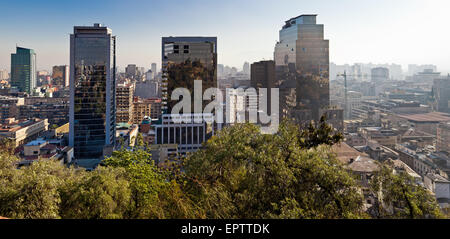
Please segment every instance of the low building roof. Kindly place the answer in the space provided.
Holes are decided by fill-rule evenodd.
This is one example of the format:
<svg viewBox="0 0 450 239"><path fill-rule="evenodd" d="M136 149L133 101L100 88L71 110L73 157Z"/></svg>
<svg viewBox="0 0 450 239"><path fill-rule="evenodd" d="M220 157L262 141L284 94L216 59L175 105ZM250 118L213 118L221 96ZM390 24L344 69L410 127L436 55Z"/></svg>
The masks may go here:
<svg viewBox="0 0 450 239"><path fill-rule="evenodd" d="M429 113L419 114L403 115L399 115L399 117L406 119L413 122L424 123L425 123L432 122L430 123L439 122L445 122L450 121L450 115L445 113L437 112L431 112Z"/></svg>
<svg viewBox="0 0 450 239"><path fill-rule="evenodd" d="M359 172L368 173L379 171L380 169L379 165L376 162L376 161L368 157L359 157L357 158L347 166L347 168L355 172Z"/></svg>
<svg viewBox="0 0 450 239"><path fill-rule="evenodd" d="M445 183L450 183L450 181L440 175L436 174L430 174L432 173L428 174L427 173L427 177L436 182Z"/></svg>
<svg viewBox="0 0 450 239"><path fill-rule="evenodd" d="M370 157L366 154L361 152L350 146L346 143L342 142L343 143L337 144L332 146L332 150L336 155L338 160L342 163L346 165L360 156L366 157Z"/></svg>

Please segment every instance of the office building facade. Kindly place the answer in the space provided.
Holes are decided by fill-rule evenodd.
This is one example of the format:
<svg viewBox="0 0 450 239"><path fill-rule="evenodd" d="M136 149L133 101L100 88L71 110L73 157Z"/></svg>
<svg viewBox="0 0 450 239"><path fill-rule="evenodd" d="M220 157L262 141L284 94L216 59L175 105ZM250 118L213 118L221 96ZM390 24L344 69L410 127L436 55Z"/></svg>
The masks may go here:
<svg viewBox="0 0 450 239"><path fill-rule="evenodd" d="M259 94L259 97L266 97L267 101L267 107L265 113L269 115L272 113L271 108L272 98L271 89L276 87L275 83L276 78L275 65L274 61L259 61L261 62L256 62L251 65L250 83L251 87L255 88ZM262 95L262 91L259 90L262 88L267 89L266 95ZM272 100L277 100L276 98Z"/></svg>
<svg viewBox="0 0 450 239"><path fill-rule="evenodd" d="M64 87L68 87L69 85L69 76L70 72L69 67L68 65L64 65L60 66L54 66L52 72L52 84L57 86Z"/></svg>
<svg viewBox="0 0 450 239"><path fill-rule="evenodd" d="M125 83L119 84L116 87L116 123L132 123L133 119L133 101L134 89L135 85L131 83L127 82L123 82Z"/></svg>
<svg viewBox="0 0 450 239"><path fill-rule="evenodd" d="M296 77L296 95L297 99L296 110L304 116L313 117L308 120L318 120L320 117L320 109L328 108L330 103L329 88L329 41L324 38L324 25L316 23L316 15L302 15L292 18L286 21L279 34L280 38L275 47L274 58L277 69L288 69L295 71Z"/></svg>
<svg viewBox="0 0 450 239"><path fill-rule="evenodd" d="M116 104L115 95L116 79L115 74L116 70L115 54L116 38L112 34L110 29L99 24L94 24L94 26L74 26L74 32L70 37L70 124L69 143L74 149L75 159L97 159L103 157L103 151L105 147L114 147L115 141L115 126Z"/></svg>
<svg viewBox="0 0 450 239"><path fill-rule="evenodd" d="M433 87L432 91L435 102L434 103L434 107L436 111L446 113L450 113L450 76L446 77L442 77L437 79L434 79L433 83Z"/></svg>
<svg viewBox="0 0 450 239"><path fill-rule="evenodd" d="M192 102L193 104L194 80L201 80L203 92L207 89L212 87L217 88L217 37L162 37L162 89L163 111L166 113L171 113L171 109L177 102L171 100L171 93L177 88L186 88L191 92ZM203 102L204 107L208 102ZM191 111L194 112L193 106Z"/></svg>
<svg viewBox="0 0 450 239"><path fill-rule="evenodd" d="M36 54L33 49L29 49L20 47L16 47L16 53L11 54L11 87L15 88L20 92L26 92L30 94L36 86L37 81L36 78Z"/></svg>

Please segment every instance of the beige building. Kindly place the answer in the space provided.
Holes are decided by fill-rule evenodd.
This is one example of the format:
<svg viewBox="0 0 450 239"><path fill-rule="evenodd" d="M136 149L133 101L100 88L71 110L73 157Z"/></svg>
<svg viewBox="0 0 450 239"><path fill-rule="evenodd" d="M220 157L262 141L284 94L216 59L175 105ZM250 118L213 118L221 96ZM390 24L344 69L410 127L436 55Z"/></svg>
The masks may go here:
<svg viewBox="0 0 450 239"><path fill-rule="evenodd" d="M0 124L0 138L7 138L12 139L15 143L16 147L28 142L38 137L42 133L48 130L48 119L37 119L31 120L17 121L12 118L8 120L10 121L4 124Z"/></svg>
<svg viewBox="0 0 450 239"><path fill-rule="evenodd" d="M133 101L134 89L134 85L130 83L125 83L121 84L118 84L116 88L116 123L131 123L133 120Z"/></svg>
<svg viewBox="0 0 450 239"><path fill-rule="evenodd" d="M58 160L62 164L67 164L72 162L73 156L73 148L66 146L58 146L50 143L42 138L39 138L30 142L23 146L23 151L20 152L19 155L23 160L18 165L30 165L33 161L41 159L47 159Z"/></svg>
<svg viewBox="0 0 450 239"><path fill-rule="evenodd" d="M133 118L132 123L135 124L139 124L143 121L146 116L150 117L152 119L158 119L161 115L161 99L145 99L135 98L132 109L133 109Z"/></svg>
<svg viewBox="0 0 450 239"><path fill-rule="evenodd" d="M397 144L397 134L395 134L392 130L384 129L380 127L366 127L364 128L360 128L359 131L361 135L362 136L368 141L375 141L382 146L393 147Z"/></svg>
<svg viewBox="0 0 450 239"><path fill-rule="evenodd" d="M450 114L443 113L437 112L433 112L424 114L404 115L399 115L397 116L405 120L406 120L414 125L415 129L429 134L436 135L438 126L440 123L449 122L450 120Z"/></svg>

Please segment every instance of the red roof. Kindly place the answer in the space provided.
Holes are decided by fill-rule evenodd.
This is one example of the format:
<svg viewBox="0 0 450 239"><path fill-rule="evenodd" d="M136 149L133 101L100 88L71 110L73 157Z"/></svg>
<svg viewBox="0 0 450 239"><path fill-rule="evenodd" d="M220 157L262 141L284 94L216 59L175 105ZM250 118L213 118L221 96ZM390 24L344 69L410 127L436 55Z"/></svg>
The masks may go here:
<svg viewBox="0 0 450 239"><path fill-rule="evenodd" d="M36 160L40 157L37 155L33 155L31 156L24 156L23 158L26 160Z"/></svg>
<svg viewBox="0 0 450 239"><path fill-rule="evenodd" d="M41 148L44 149L52 150L57 148L57 146L52 144L48 144L43 147Z"/></svg>

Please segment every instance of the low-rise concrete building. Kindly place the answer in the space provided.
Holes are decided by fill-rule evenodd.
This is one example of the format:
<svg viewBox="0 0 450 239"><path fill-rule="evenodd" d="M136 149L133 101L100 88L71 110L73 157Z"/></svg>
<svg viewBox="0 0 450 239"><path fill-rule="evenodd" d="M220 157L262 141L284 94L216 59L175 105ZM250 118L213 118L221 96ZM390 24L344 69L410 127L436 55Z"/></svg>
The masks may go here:
<svg viewBox="0 0 450 239"><path fill-rule="evenodd" d="M42 119L24 120L18 121L12 118L3 124L0 124L0 138L7 138L13 141L17 147L30 141L35 139L48 130L48 123L47 119Z"/></svg>
<svg viewBox="0 0 450 239"><path fill-rule="evenodd" d="M397 143L397 135L393 130L389 129L385 129L381 127L368 127L364 128L360 128L359 131L362 136L368 141L375 141L379 143L381 145L389 147L394 147Z"/></svg>
<svg viewBox="0 0 450 239"><path fill-rule="evenodd" d="M57 160L61 162L61 164L70 164L73 159L73 148L66 146L60 146L52 144L48 141L41 138L32 141L24 145L23 144L23 149L19 150L18 156L23 160L19 162L19 166L29 165L33 162L37 160L46 159Z"/></svg>

